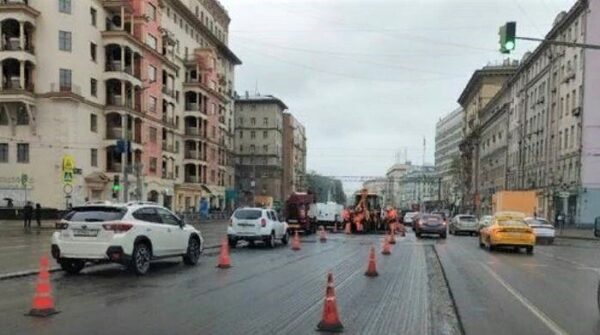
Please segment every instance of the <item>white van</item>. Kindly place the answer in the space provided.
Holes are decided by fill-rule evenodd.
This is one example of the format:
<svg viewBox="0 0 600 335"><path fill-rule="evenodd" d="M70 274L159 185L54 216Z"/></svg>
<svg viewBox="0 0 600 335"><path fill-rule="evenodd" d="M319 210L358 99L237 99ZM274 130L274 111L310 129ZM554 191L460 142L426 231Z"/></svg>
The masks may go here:
<svg viewBox="0 0 600 335"><path fill-rule="evenodd" d="M343 206L334 202L328 202L326 203L316 203L316 209L317 225L331 226L335 223L342 223L342 216Z"/></svg>

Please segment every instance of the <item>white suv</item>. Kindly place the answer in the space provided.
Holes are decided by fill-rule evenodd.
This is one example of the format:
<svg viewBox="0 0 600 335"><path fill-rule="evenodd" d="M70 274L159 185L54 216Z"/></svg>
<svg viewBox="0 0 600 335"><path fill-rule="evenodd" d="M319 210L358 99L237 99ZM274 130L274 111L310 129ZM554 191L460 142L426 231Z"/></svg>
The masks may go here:
<svg viewBox="0 0 600 335"><path fill-rule="evenodd" d="M126 204L95 203L73 208L56 226L61 229L52 235L52 255L66 272L75 274L82 270L86 262L114 262L128 265L136 274L143 275L148 271L151 259L178 256L183 256L184 264L195 265L198 261L203 249L204 243L201 233L165 208L154 203L131 202Z"/></svg>
<svg viewBox="0 0 600 335"><path fill-rule="evenodd" d="M235 248L239 240L245 240L252 244L255 241L264 241L267 246L274 248L276 239L280 239L283 244L287 244L289 240L289 235L287 223L279 220L276 212L270 209L256 208L240 208L233 213L228 230L228 239L230 247Z"/></svg>

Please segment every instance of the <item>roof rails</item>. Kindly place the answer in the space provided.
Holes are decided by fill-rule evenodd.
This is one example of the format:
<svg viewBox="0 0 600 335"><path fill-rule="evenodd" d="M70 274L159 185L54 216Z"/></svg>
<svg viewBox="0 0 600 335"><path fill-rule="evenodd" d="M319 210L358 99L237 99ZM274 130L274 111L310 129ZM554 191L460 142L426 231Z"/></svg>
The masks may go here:
<svg viewBox="0 0 600 335"><path fill-rule="evenodd" d="M157 202L145 201L130 201L126 203L127 206L136 205L158 205L158 203Z"/></svg>

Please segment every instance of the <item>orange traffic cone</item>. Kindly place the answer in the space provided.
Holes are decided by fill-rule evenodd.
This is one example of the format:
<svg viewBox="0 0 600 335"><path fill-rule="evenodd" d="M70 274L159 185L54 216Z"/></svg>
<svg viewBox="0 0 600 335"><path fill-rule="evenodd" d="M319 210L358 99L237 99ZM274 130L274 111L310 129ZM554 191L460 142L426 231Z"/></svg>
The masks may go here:
<svg viewBox="0 0 600 335"><path fill-rule="evenodd" d="M345 226L345 234L351 234L351 226L350 222L347 222Z"/></svg>
<svg viewBox="0 0 600 335"><path fill-rule="evenodd" d="M331 273L328 273L328 277L327 284L326 293L323 312L322 319L317 326L317 331L334 332L343 332L343 326L340 320L339 315L337 310L337 306L334 287L333 284L333 277Z"/></svg>
<svg viewBox="0 0 600 335"><path fill-rule="evenodd" d="M323 226L321 226L320 229L320 234L319 241L323 243L327 241L326 231L325 230Z"/></svg>
<svg viewBox="0 0 600 335"><path fill-rule="evenodd" d="M291 249L295 251L301 250L301 246L299 237L298 233L298 229L297 231L296 229L294 237L292 241L292 244Z"/></svg>
<svg viewBox="0 0 600 335"><path fill-rule="evenodd" d="M378 273L376 269L376 258L375 251L374 247L371 247L370 251L368 267L367 271L365 273L366 276L370 277L374 277L378 276Z"/></svg>
<svg viewBox="0 0 600 335"><path fill-rule="evenodd" d="M40 269L34 297L31 310L25 315L40 317L46 317L58 313L55 309L51 290L49 270L49 261L46 256L42 256L40 260Z"/></svg>
<svg viewBox="0 0 600 335"><path fill-rule="evenodd" d="M227 238L224 238L221 245L219 260L219 265L218 263L217 267L223 269L230 268L231 266L229 251L229 247L228 243Z"/></svg>
<svg viewBox="0 0 600 335"><path fill-rule="evenodd" d="M395 244L396 242L395 237L395 233L394 235L393 233L389 235L389 244Z"/></svg>
<svg viewBox="0 0 600 335"><path fill-rule="evenodd" d="M389 255L391 254L391 250L389 242L387 236L384 240L383 248L381 253L384 255Z"/></svg>

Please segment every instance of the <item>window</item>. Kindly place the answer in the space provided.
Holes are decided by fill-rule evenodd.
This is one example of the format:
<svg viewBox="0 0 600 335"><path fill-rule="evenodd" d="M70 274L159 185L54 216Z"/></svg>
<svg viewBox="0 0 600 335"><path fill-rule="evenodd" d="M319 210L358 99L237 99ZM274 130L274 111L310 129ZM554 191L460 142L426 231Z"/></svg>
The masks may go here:
<svg viewBox="0 0 600 335"><path fill-rule="evenodd" d="M90 53L92 61L96 62L97 60L97 46L94 42L90 43Z"/></svg>
<svg viewBox="0 0 600 335"><path fill-rule="evenodd" d="M90 114L90 131L93 132L97 132L97 115L93 114Z"/></svg>
<svg viewBox="0 0 600 335"><path fill-rule="evenodd" d="M0 125L9 125L9 120L8 116L6 112L0 110Z"/></svg>
<svg viewBox="0 0 600 335"><path fill-rule="evenodd" d="M244 150L244 149L243 145L240 145L240 152L243 152Z"/></svg>
<svg viewBox="0 0 600 335"><path fill-rule="evenodd" d="M28 125L29 123L29 117L26 111L24 110L18 110L17 113L17 117L16 124L19 125Z"/></svg>
<svg viewBox="0 0 600 335"><path fill-rule="evenodd" d="M565 134L564 141L564 148L566 149L568 146L569 132L568 128L566 128L564 134Z"/></svg>
<svg viewBox="0 0 600 335"><path fill-rule="evenodd" d="M252 117L251 120L251 125L256 125L256 118Z"/></svg>
<svg viewBox="0 0 600 335"><path fill-rule="evenodd" d="M97 80L93 78L90 81L90 93L91 95L96 97L97 95Z"/></svg>
<svg viewBox="0 0 600 335"><path fill-rule="evenodd" d="M239 134L239 138L242 139L243 139L243 130L240 130Z"/></svg>
<svg viewBox="0 0 600 335"><path fill-rule="evenodd" d="M158 213L162 221L162 223L169 225L173 225L177 226L180 224L178 218L176 217L167 210L163 208L155 208L155 209Z"/></svg>
<svg viewBox="0 0 600 335"><path fill-rule="evenodd" d="M263 131L263 137L264 139L268 138L268 131Z"/></svg>
<svg viewBox="0 0 600 335"><path fill-rule="evenodd" d="M251 145L250 146L250 151L251 153L255 153L255 145L253 144Z"/></svg>
<svg viewBox="0 0 600 335"><path fill-rule="evenodd" d="M152 112L156 112L157 102L157 98L152 96L150 96L148 100L148 110Z"/></svg>
<svg viewBox="0 0 600 335"><path fill-rule="evenodd" d="M151 83L156 82L157 78L156 80L157 74L157 70L155 66L149 65L148 70L148 77Z"/></svg>
<svg viewBox="0 0 600 335"><path fill-rule="evenodd" d="M147 35L146 44L149 46L153 49L157 50L157 38L150 34Z"/></svg>
<svg viewBox="0 0 600 335"><path fill-rule="evenodd" d="M216 127L214 126L212 126L211 131L211 137L214 138L216 137Z"/></svg>
<svg viewBox="0 0 600 335"><path fill-rule="evenodd" d="M28 163L29 161L29 144L25 143L18 143L17 146L17 162L20 163Z"/></svg>
<svg viewBox="0 0 600 335"><path fill-rule="evenodd" d="M241 116L238 121L241 127L243 125L244 121L244 120ZM241 111L241 108L240 109Z"/></svg>
<svg viewBox="0 0 600 335"><path fill-rule="evenodd" d="M573 91L572 89L572 109L576 109L575 108L577 105L577 93L575 88Z"/></svg>
<svg viewBox="0 0 600 335"><path fill-rule="evenodd" d="M151 21L156 21L156 7L150 3L145 3L148 5L147 9L147 13L146 13L148 17L149 17Z"/></svg>
<svg viewBox="0 0 600 335"><path fill-rule="evenodd" d="M72 71L69 69L60 69L59 72L59 81L60 91L71 91L72 83L71 81L72 77Z"/></svg>
<svg viewBox="0 0 600 335"><path fill-rule="evenodd" d="M266 154L268 151L268 145L263 145L263 150Z"/></svg>
<svg viewBox="0 0 600 335"><path fill-rule="evenodd" d="M558 146L558 150L561 150L562 148L562 141L563 137L562 135L562 131L559 132Z"/></svg>
<svg viewBox="0 0 600 335"><path fill-rule="evenodd" d="M72 47L72 43L71 42L72 36L71 32L63 31L59 31L59 49L63 51L71 51Z"/></svg>
<svg viewBox="0 0 600 335"><path fill-rule="evenodd" d="M9 148L8 143L0 143L0 163L7 163L9 158Z"/></svg>
<svg viewBox="0 0 600 335"><path fill-rule="evenodd" d="M575 143L574 144L575 135L575 131L574 126L571 126L571 136L570 147L573 147Z"/></svg>
<svg viewBox="0 0 600 335"><path fill-rule="evenodd" d="M255 139L256 137L256 132L255 131L251 131L251 136L250 134L251 139Z"/></svg>
<svg viewBox="0 0 600 335"><path fill-rule="evenodd" d="M97 26L97 11L94 7L90 8L90 11L91 23L93 26Z"/></svg>
<svg viewBox="0 0 600 335"><path fill-rule="evenodd" d="M156 208L148 207L144 208L141 208L134 212L132 215L135 219L148 222L157 223L162 223L162 221L161 216L157 213ZM121 218L116 219L117 220Z"/></svg>
<svg viewBox="0 0 600 335"><path fill-rule="evenodd" d="M93 167L97 167L98 165L98 150L93 148L90 152L91 156L90 155L91 161L91 166Z"/></svg>
<svg viewBox="0 0 600 335"><path fill-rule="evenodd" d="M59 0L59 12L64 13L70 14L71 12L71 0Z"/></svg>
<svg viewBox="0 0 600 335"><path fill-rule="evenodd" d="M263 119L263 124L264 126L268 126L268 118L266 117L264 118Z"/></svg>
<svg viewBox="0 0 600 335"><path fill-rule="evenodd" d="M175 166L175 178L179 178L179 166Z"/></svg>
<svg viewBox="0 0 600 335"><path fill-rule="evenodd" d="M151 157L149 160L149 171L152 173L156 173L157 169L157 158Z"/></svg>
<svg viewBox="0 0 600 335"><path fill-rule="evenodd" d="M149 138L151 143L157 143L157 129L153 127L150 127L149 130Z"/></svg>

